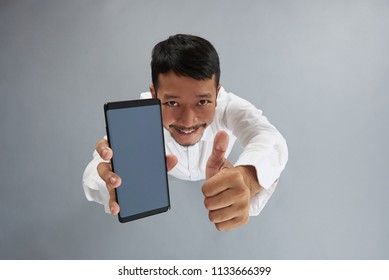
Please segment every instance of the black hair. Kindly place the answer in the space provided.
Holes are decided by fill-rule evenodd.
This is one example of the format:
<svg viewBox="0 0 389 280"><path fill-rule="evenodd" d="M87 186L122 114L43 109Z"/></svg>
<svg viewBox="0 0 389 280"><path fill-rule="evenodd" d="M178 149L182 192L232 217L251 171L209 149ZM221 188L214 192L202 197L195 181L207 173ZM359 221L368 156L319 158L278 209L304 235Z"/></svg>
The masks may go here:
<svg viewBox="0 0 389 280"><path fill-rule="evenodd" d="M216 88L219 84L220 76L220 66L219 57L216 50L212 44L207 40L197 36L184 34L178 34L172 36L156 45L155 46L152 51L151 70L152 74L152 81L155 91L157 91L158 85L158 78L159 74L168 73L166 72L173 71L178 76L186 76L198 80L202 80L211 79L215 74Z"/></svg>

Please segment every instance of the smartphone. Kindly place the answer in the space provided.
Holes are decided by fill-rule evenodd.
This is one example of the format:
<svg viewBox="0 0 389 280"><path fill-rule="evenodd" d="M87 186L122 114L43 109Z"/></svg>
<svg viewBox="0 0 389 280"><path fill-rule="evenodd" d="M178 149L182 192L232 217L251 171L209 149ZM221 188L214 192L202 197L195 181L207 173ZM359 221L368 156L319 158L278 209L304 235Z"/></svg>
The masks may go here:
<svg viewBox="0 0 389 280"><path fill-rule="evenodd" d="M112 169L122 180L121 185L115 189L117 201L120 207L120 211L118 215L119 221L123 223L153 215L168 211L170 208L170 202L168 181L165 152L164 136L161 109L161 105L159 99L140 99L138 100L133 100L105 103L104 108L107 137L110 146L113 152L113 156L111 160Z"/></svg>

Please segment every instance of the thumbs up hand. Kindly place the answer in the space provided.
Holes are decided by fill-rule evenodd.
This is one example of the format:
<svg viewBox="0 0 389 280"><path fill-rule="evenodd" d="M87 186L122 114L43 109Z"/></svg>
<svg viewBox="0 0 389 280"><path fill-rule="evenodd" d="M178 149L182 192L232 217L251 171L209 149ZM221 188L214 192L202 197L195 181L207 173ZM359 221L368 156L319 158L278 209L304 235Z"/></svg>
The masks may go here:
<svg viewBox="0 0 389 280"><path fill-rule="evenodd" d="M206 169L206 180L202 187L202 191L205 198L204 201L205 206L209 211L209 220L214 223L216 227L219 231L229 230L245 224L249 221L249 205L251 196L259 191L260 186L256 177L256 172L254 166L239 166L235 167L225 159L225 153L227 149L229 140L227 132L219 131L214 138L213 150L207 162Z"/></svg>

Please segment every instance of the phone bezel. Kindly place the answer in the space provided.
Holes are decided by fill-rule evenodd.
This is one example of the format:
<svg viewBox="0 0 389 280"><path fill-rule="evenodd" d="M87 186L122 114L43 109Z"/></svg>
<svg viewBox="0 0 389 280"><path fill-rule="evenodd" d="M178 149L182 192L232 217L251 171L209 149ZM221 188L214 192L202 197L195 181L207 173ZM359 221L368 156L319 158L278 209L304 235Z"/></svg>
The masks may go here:
<svg viewBox="0 0 389 280"><path fill-rule="evenodd" d="M159 108L160 124L161 130L162 148L164 157L166 158L165 149L165 145L163 127L162 116L161 103L159 99L153 98L148 99L144 99L130 100L120 101L108 102L104 104L104 114L105 118L106 130L108 142L111 148L110 134L108 118L108 111L111 110L129 108L147 106L153 106L157 105ZM119 212L118 216L118 220L123 223L136 220L158 214L163 213L171 209L170 200L170 196L168 180L166 161L164 161L165 163L166 177L165 175L166 180L165 187L166 185L167 199L168 205L164 207L159 208L151 209L147 211L127 216L122 216L122 213ZM115 188L116 201L118 202L118 196L120 196L119 186L118 188ZM111 160L112 171L115 172L114 162L115 162L113 153L113 157Z"/></svg>

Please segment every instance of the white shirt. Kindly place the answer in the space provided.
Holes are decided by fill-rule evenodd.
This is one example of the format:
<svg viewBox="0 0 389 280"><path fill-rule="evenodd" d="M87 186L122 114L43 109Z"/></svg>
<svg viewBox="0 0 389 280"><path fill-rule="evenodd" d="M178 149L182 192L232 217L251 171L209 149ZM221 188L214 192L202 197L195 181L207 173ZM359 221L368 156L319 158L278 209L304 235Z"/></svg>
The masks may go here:
<svg viewBox="0 0 389 280"><path fill-rule="evenodd" d="M221 88L218 95L216 113L213 121L206 129L200 141L194 145L185 147L178 144L165 128L164 133L166 154L173 154L177 156L179 162L168 174L180 179L194 181L205 179L205 167L212 150L214 137L219 130L225 130L229 135L229 145L226 154L227 158L237 138L243 146L243 151L234 166L245 165L251 165L255 167L257 172L257 177L262 188L250 201L250 216L258 215L264 207L274 191L281 173L285 166L288 159L288 150L285 140L275 127L270 124L265 116L249 102ZM89 201L94 201L104 205L105 212L110 213L109 206L109 194L105 183L99 176L97 172L97 165L103 161L98 153L94 151L92 160L85 169L83 177L83 186L86 197ZM151 93L141 93L141 98L151 98Z"/></svg>

